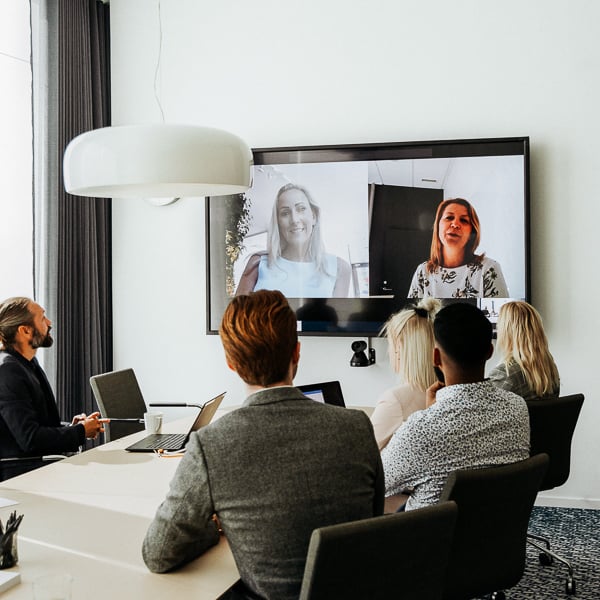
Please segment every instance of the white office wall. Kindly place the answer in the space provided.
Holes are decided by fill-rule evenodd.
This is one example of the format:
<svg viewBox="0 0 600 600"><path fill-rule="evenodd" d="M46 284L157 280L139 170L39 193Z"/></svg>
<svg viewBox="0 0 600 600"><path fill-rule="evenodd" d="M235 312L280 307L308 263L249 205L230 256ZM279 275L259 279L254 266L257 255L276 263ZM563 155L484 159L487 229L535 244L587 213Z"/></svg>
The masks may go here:
<svg viewBox="0 0 600 600"><path fill-rule="evenodd" d="M219 126L237 132L253 147L265 146L490 137L530 135L532 151L532 300L543 314L552 350L560 368L564 393L583 391L587 397L575 438L572 474L569 483L549 496L599 501L600 409L596 398L599 279L596 263L600 204L597 191L600 88L600 5L592 0L508 0L498 3L470 0L409 2L404 0L348 0L246 1L162 0L162 57L157 89L167 121ZM140 201L114 201L114 261L115 367L134 366L147 400L194 400L227 389L229 403L237 404L243 399L243 387L225 366L218 337L205 335L204 205L202 200L186 199L162 209ZM111 0L113 99L114 124L161 121L153 86L160 36L155 2L148 0ZM349 368L351 339L302 338L302 357L297 382L340 378L349 404L373 404L378 394L393 382L382 340L375 340L378 364L367 368ZM509 213L495 227L508 230L515 225Z"/></svg>

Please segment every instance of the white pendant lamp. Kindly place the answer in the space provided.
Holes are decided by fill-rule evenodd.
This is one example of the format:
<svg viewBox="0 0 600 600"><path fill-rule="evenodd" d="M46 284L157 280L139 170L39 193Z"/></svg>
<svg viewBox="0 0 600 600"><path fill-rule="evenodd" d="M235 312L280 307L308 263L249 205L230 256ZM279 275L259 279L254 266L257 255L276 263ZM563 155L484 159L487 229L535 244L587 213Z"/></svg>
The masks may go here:
<svg viewBox="0 0 600 600"><path fill-rule="evenodd" d="M68 193L79 196L137 198L164 198L234 194L246 191L251 183L252 152L245 142L235 135L224 130L197 126L160 124L106 127L81 134L70 142L65 151L63 164L65 188Z"/></svg>

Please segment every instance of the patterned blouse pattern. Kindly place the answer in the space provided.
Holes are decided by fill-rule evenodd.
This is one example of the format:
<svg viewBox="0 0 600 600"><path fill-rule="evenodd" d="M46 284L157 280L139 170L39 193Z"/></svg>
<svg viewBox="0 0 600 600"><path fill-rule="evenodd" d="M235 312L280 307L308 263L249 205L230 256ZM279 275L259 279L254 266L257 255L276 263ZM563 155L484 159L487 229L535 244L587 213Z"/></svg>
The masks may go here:
<svg viewBox="0 0 600 600"><path fill-rule="evenodd" d="M509 298L509 292L499 263L485 256L481 262L474 262L454 268L439 267L432 273L428 273L426 269L426 262L419 265L416 270L412 280L408 296L410 298L434 297L439 298L480 298L485 297L496 298Z"/></svg>

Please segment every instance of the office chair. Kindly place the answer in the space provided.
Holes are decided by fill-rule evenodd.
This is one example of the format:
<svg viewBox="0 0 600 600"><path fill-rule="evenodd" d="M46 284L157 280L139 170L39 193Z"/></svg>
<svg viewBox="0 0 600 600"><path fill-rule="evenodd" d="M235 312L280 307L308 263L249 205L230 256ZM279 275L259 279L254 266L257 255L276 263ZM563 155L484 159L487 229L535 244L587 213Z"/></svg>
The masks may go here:
<svg viewBox="0 0 600 600"><path fill-rule="evenodd" d="M115 371L97 375L90 377L90 384L102 417L106 418L143 420L146 406L133 369ZM144 426L143 422L119 422L115 421L108 424L105 428L105 442L115 440L130 434L143 430Z"/></svg>
<svg viewBox="0 0 600 600"><path fill-rule="evenodd" d="M337 597L346 600L388 600L392 598L405 599L434 600L442 598L442 588L457 512L454 502L444 502L436 506L324 527L314 530L311 536L299 600L330 600Z"/></svg>
<svg viewBox="0 0 600 600"><path fill-rule="evenodd" d="M458 515L444 587L444 600L465 600L489 594L497 600L505 598L503 590L517 584L524 573L526 560L527 530L530 516L540 484L548 465L548 455L541 454L516 463L488 468L459 470L450 474L441 494L440 501L455 501L458 507Z"/></svg>
<svg viewBox="0 0 600 600"><path fill-rule="evenodd" d="M570 473L571 447L572 439L584 399L584 394L575 394L554 399L534 400L527 403L529 411L531 436L531 454L546 453L550 457L549 467L540 487L541 491L548 490L566 483ZM576 586L573 569L571 563L551 550L549 540L529 532L528 537L529 543L541 551L539 557L541 564L550 565L556 560L565 565L568 571L566 582L566 593L573 596L576 592Z"/></svg>

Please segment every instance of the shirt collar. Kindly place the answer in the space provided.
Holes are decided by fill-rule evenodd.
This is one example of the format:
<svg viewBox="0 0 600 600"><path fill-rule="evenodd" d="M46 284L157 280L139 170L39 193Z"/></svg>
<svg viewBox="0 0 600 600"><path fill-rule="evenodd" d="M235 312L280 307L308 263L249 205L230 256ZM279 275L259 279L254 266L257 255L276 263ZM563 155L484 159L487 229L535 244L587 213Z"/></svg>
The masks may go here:
<svg viewBox="0 0 600 600"><path fill-rule="evenodd" d="M444 387L437 391L436 396L436 404L438 401L447 402L451 402L455 400L459 401L459 402L463 400L465 396L470 396L475 390L494 385L487 379L474 383L456 384Z"/></svg>
<svg viewBox="0 0 600 600"><path fill-rule="evenodd" d="M299 399L305 398L304 394L299 390L293 386L286 385L284 386L280 386L262 389L248 396L244 401L243 406L260 405L270 404L284 400Z"/></svg>

